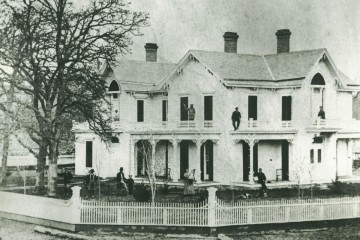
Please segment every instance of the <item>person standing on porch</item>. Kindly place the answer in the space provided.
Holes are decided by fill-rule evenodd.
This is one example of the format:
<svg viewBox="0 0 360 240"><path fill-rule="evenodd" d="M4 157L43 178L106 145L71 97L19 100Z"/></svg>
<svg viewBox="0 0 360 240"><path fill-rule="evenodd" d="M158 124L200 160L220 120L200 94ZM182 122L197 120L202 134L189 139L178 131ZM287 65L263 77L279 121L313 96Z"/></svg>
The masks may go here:
<svg viewBox="0 0 360 240"><path fill-rule="evenodd" d="M119 172L117 174L117 178L116 176L117 182L117 188L119 191L121 187L125 187L123 188L125 189L127 193L129 193L126 183L125 184L126 179L124 175L123 168L124 167L120 167Z"/></svg>
<svg viewBox="0 0 360 240"><path fill-rule="evenodd" d="M266 178L265 174L262 172L262 168L259 168L259 169L258 173L254 174L258 177L258 183L260 183L262 187L262 192L264 197L267 197L267 193Z"/></svg>
<svg viewBox="0 0 360 240"><path fill-rule="evenodd" d="M318 107L320 108L318 115L319 118L321 119L325 119L325 113L322 106Z"/></svg>
<svg viewBox="0 0 360 240"><path fill-rule="evenodd" d="M234 131L235 131L239 128L241 117L241 113L238 111L238 107L236 107L234 112L232 114L232 118L231 116L233 127L234 127ZM236 126L235 124L236 122Z"/></svg>
<svg viewBox="0 0 360 240"><path fill-rule="evenodd" d="M195 117L195 107L194 109L193 104L190 104L190 106L188 109L184 103L184 109L188 111L188 120L190 121L194 121Z"/></svg>

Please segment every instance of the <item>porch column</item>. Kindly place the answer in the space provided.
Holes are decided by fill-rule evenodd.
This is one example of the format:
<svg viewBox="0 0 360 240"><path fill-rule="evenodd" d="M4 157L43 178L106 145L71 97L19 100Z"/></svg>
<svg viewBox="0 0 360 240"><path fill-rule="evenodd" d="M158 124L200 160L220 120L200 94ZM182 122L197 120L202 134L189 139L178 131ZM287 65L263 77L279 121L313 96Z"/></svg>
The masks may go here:
<svg viewBox="0 0 360 240"><path fill-rule="evenodd" d="M195 178L197 182L197 183L201 183L201 158L200 160L201 153L201 149L202 141L198 140L193 140L194 143L195 141L196 147L195 163L196 165L195 170L196 168L195 174Z"/></svg>
<svg viewBox="0 0 360 240"><path fill-rule="evenodd" d="M288 171L287 176L288 174L288 180L290 180L291 166L293 154L293 140L295 139L287 139L288 145Z"/></svg>
<svg viewBox="0 0 360 240"><path fill-rule="evenodd" d="M172 140L168 140L172 143L173 147L173 158L172 156L170 163L169 161L169 166L171 170L170 174L173 182L178 182L179 177L180 179L179 172L180 171L178 166L179 166L180 159L179 158L179 151L178 144L180 143L179 139L173 140L175 139L170 139Z"/></svg>
<svg viewBox="0 0 360 240"><path fill-rule="evenodd" d="M352 153L353 145L353 141L352 139L348 139L347 148L347 157L348 155L347 162L347 174L348 176L352 176Z"/></svg>
<svg viewBox="0 0 360 240"><path fill-rule="evenodd" d="M135 157L136 153L136 141L132 139L130 139L129 145L130 143L129 160L130 160L129 167L129 175L132 175L133 177L137 176L135 174L136 165L137 165Z"/></svg>
<svg viewBox="0 0 360 240"><path fill-rule="evenodd" d="M258 141L259 140L251 139L250 140L246 140L246 141L249 145L250 151L248 152L250 152L249 169L249 182L252 183L254 182L252 181L254 172L253 169L253 162L254 158L253 154L254 156L253 150L254 146Z"/></svg>

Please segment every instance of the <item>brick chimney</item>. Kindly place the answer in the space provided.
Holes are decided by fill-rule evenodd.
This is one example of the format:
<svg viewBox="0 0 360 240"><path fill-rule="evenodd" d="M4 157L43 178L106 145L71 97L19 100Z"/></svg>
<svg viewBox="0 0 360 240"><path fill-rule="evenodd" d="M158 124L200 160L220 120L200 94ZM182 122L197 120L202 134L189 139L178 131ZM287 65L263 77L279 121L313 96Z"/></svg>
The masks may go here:
<svg viewBox="0 0 360 240"><path fill-rule="evenodd" d="M289 29L281 29L276 32L277 40L277 53L282 53L289 52L290 50L290 37L291 33Z"/></svg>
<svg viewBox="0 0 360 240"><path fill-rule="evenodd" d="M146 55L146 62L157 62L157 51L158 47L157 44L153 43L145 43L147 44L143 47L145 47Z"/></svg>
<svg viewBox="0 0 360 240"><path fill-rule="evenodd" d="M225 32L224 36L223 34L224 40L224 52L231 53L237 53L237 41L238 37L239 37L237 33L233 32Z"/></svg>

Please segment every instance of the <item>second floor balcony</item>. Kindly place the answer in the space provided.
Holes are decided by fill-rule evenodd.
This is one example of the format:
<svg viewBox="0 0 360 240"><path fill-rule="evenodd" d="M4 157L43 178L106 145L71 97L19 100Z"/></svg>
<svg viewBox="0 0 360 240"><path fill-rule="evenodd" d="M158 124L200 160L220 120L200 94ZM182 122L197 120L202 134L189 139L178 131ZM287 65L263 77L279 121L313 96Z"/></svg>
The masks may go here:
<svg viewBox="0 0 360 240"><path fill-rule="evenodd" d="M313 131L328 131L351 130L360 130L360 121L353 119L348 120L336 119L310 119L286 121L270 121L272 120L265 121L249 119L245 121L241 121L239 127L235 132L281 132L286 131L293 132L303 128ZM141 132L158 131L174 132L183 131L207 131L230 132L234 130L231 120L227 122L211 121L203 121L195 120L193 121L170 121L148 122L131 122L113 121L112 124L114 131L137 131ZM74 123L74 130L83 131L89 130L86 123Z"/></svg>

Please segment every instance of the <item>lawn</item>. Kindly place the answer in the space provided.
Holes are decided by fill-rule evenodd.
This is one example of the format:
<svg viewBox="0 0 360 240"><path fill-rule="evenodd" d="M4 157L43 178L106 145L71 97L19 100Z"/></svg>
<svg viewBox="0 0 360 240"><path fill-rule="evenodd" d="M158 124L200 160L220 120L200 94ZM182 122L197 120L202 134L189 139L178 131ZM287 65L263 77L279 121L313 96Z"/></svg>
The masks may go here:
<svg viewBox="0 0 360 240"><path fill-rule="evenodd" d="M295 187L290 188L272 189L268 191L268 198L265 199L258 196L259 190L248 189L239 187L232 189L224 187L219 187L217 193L218 198L226 202L239 201L245 201L248 199L243 199L244 195L250 195L252 200L260 199L265 200L292 199L298 198L298 191ZM84 178L80 176L74 176L72 183L83 187L81 194L82 198L106 201L136 201L133 196L126 196L125 192L117 190L115 178L102 180L101 179L100 184L96 184L96 191L93 197L88 195L84 183ZM326 188L316 185L311 189L301 189L301 198L323 198L349 196L360 196L360 183L347 183L335 182ZM156 196L156 201L161 202L200 202L207 198L207 192L205 187L197 187L195 196L183 196L183 190L181 186L179 187L159 185ZM16 186L23 187L23 179L18 171L10 173L8 180L9 191L20 193L24 192L23 188L12 189ZM71 197L71 190L64 188L62 176L63 175L59 174L58 182L58 186L56 190L57 195L56 198L67 199ZM35 186L35 171L26 171L26 186ZM135 184L135 191L137 191L142 195L149 195L149 188L147 185ZM37 192L33 187L26 189L26 194L33 195L46 196L47 191ZM99 186L100 188L100 196L99 193Z"/></svg>

